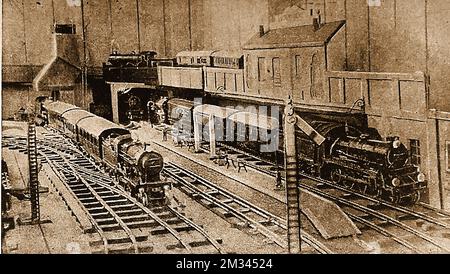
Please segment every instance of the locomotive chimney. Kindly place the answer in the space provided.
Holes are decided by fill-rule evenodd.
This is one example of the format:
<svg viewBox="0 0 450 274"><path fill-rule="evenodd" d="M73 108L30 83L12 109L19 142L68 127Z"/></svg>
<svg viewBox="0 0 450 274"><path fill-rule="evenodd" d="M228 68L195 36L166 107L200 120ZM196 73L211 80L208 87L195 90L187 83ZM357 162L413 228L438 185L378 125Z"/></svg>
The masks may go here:
<svg viewBox="0 0 450 274"><path fill-rule="evenodd" d="M265 32L264 25L260 25L259 28L259 35L260 37L264 36Z"/></svg>

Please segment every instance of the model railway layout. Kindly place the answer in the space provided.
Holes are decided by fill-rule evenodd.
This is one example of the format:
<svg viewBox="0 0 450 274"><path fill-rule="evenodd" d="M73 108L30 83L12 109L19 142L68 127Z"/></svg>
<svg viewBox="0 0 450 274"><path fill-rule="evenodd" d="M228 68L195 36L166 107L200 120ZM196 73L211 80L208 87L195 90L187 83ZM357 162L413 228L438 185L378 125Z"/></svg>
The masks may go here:
<svg viewBox="0 0 450 274"><path fill-rule="evenodd" d="M164 244L167 250L175 250L175 252L199 253L201 248L206 249L205 253L212 253L205 246L209 246L217 252L222 252L220 245L216 240L211 238L203 229L168 206L156 206L148 208L143 205L112 181L110 176L102 171L90 158L85 156L78 148L56 132L45 134L45 139L38 141L39 154L42 162L48 163L74 196L78 199L94 226L95 231L90 231L98 234L99 240L91 244L99 247L92 252L104 253L129 252L136 253L153 251L152 242L156 239ZM27 147L27 139L23 137L4 136L3 146L12 149L17 149L25 152ZM149 235L157 238L149 240L142 231L143 228L150 229Z"/></svg>

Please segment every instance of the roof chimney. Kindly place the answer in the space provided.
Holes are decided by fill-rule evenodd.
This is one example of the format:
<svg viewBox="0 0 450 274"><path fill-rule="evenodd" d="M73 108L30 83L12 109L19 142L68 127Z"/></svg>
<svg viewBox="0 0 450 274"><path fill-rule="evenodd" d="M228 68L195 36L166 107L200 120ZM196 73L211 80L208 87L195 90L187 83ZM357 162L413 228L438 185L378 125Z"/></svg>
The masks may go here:
<svg viewBox="0 0 450 274"><path fill-rule="evenodd" d="M265 32L264 25L260 25L259 28L259 35L260 37L264 36Z"/></svg>
<svg viewBox="0 0 450 274"><path fill-rule="evenodd" d="M314 32L315 31L317 31L323 26L321 21L321 17L320 10L319 11L318 9L317 14L313 19Z"/></svg>
<svg viewBox="0 0 450 274"><path fill-rule="evenodd" d="M320 29L320 25L319 20L318 18L313 18L313 23L314 31L318 31Z"/></svg>

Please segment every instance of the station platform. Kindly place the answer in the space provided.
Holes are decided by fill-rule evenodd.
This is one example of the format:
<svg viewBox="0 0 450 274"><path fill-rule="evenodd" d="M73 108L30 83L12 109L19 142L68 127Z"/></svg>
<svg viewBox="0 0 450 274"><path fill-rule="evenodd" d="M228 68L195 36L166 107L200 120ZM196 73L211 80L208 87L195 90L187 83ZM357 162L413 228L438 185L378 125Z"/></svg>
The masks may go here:
<svg viewBox="0 0 450 274"><path fill-rule="evenodd" d="M14 228L6 231L2 236L2 253L7 254L57 254L90 253L90 249L87 235L83 233L79 225L56 190L50 182L43 168L39 174L39 181L42 189L48 189L47 193L40 193L40 212L41 220L45 220L45 223L29 225L19 224L31 216L31 208L29 200L20 200L15 197L11 197L11 209L7 212L7 216L15 220ZM28 180L28 159L27 155L16 150L11 150L3 148L2 151L2 158L7 162L10 182L12 190L25 190ZM26 136L26 123L3 121L2 126L2 135Z"/></svg>

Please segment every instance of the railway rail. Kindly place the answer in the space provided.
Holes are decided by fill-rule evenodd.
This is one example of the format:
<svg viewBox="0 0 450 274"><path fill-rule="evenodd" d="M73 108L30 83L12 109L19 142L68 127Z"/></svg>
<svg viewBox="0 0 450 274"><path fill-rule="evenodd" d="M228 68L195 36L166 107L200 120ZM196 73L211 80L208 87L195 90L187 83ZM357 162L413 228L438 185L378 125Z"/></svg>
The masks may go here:
<svg viewBox="0 0 450 274"><path fill-rule="evenodd" d="M414 253L424 253L423 247L425 243L432 252L441 252L450 253L449 248L450 244L445 245L441 243L439 233L444 231L448 234L448 229L450 229L450 213L432 207L422 202L412 206L403 206L384 201L381 201L370 196L334 183L299 172L302 178L307 180L308 183L302 180L300 184L300 188L307 189L319 195L337 203L352 220L357 223L364 229L370 229L391 240ZM276 168L275 164L230 146L221 143L217 146L228 155L232 155L244 162L244 164L258 171L274 177ZM426 227L433 226L439 228L435 231L425 231L428 229L421 229L415 228L412 222L416 222L416 226ZM209 151L209 145L202 145L202 150ZM340 194L333 194L333 192L340 192Z"/></svg>
<svg viewBox="0 0 450 274"><path fill-rule="evenodd" d="M192 172L173 163L166 163L163 172L166 177L172 178L181 190L208 208L213 209L218 214L228 219L233 218L263 235L267 238L269 242L272 242L283 248L287 248L287 244L285 237L287 231L286 220L272 214L258 207L222 188L208 181ZM321 242L305 231L302 231L302 240L319 253L326 254L334 253Z"/></svg>
<svg viewBox="0 0 450 274"><path fill-rule="evenodd" d="M63 182L85 211L94 227L99 239L91 243L94 253L137 253L154 251L156 242L164 243L161 252L167 252L174 249L178 253L182 252L191 253L224 253L218 241L212 238L199 226L172 208L165 206L147 208L122 189L118 188L112 179L107 175L75 145L57 132L44 132L45 139L38 139L38 150L41 161L48 163L58 177ZM27 143L26 137L14 136L3 136L2 146L13 149L18 149L22 152L26 153Z"/></svg>
<svg viewBox="0 0 450 274"><path fill-rule="evenodd" d="M300 189L305 189L330 200L338 204L345 213L354 221L360 224L362 229L371 229L407 248L414 253L424 253L422 247L427 246L430 251L436 253L442 252L450 253L449 244L445 245L438 238L442 238L436 232L450 229L450 224L446 221L449 217L437 211L430 209L427 213L401 206L378 200L351 190L328 181L305 174L300 174L301 179L299 185ZM416 227L419 221L434 226L441 229L431 232L416 228L413 226L412 222L416 222ZM438 214L441 218L430 216L430 214Z"/></svg>
<svg viewBox="0 0 450 274"><path fill-rule="evenodd" d="M217 144L217 149L223 152L226 156L225 160L231 162L233 161L239 163L239 162L243 164L243 166L249 167L261 173L271 176L275 177L277 169L275 163L265 160L257 156L251 154L229 145L222 143ZM203 144L200 149L205 152L209 152L209 144ZM279 171L284 171L284 167L279 167Z"/></svg>
<svg viewBox="0 0 450 274"><path fill-rule="evenodd" d="M377 208L381 210L384 208L396 212L400 219L420 220L442 228L450 229L450 222L450 212L448 212L434 208L424 203L420 203L410 206L404 206L380 200L370 196L323 179L317 178L307 174L300 172L301 176L308 179L312 182L318 182L314 185L318 188L326 188L332 190L342 191L345 195L341 198L348 199L358 199L366 203L372 203ZM218 146L226 150L226 153L228 153L241 156L239 158L252 168L258 170L271 176L274 176L276 168L274 163L262 159L227 145L221 144ZM204 146L204 150L208 149L208 146ZM319 190L318 195L322 194ZM281 170L283 167L277 167Z"/></svg>

